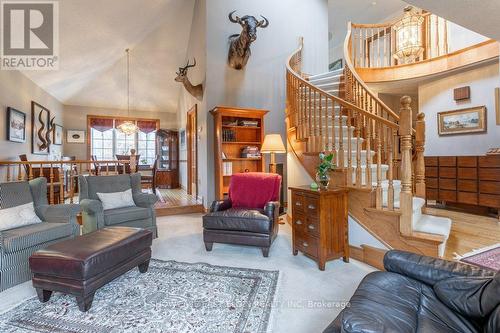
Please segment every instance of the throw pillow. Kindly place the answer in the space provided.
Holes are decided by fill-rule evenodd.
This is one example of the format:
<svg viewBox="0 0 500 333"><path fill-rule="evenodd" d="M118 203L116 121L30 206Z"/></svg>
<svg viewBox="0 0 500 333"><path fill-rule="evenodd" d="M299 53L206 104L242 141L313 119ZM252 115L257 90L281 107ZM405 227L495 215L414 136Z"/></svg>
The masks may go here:
<svg viewBox="0 0 500 333"><path fill-rule="evenodd" d="M33 202L22 205L5 209L0 209L0 231L8 230L33 224L42 222L40 218L36 214Z"/></svg>
<svg viewBox="0 0 500 333"><path fill-rule="evenodd" d="M105 193L96 193L102 203L104 210L114 209L127 207L131 207L136 206L133 197L132 193L132 189L121 192Z"/></svg>

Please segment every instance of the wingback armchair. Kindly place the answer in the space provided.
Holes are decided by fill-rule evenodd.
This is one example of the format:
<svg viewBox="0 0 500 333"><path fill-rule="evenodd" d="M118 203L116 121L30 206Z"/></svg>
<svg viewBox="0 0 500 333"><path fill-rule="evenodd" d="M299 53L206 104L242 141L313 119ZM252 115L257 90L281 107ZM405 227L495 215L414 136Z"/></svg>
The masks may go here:
<svg viewBox="0 0 500 333"><path fill-rule="evenodd" d="M83 233L88 233L109 226L125 226L143 228L153 231L153 237L157 237L156 215L154 205L158 199L155 194L142 193L141 188L141 176L139 173L110 176L79 176L80 198L80 202L83 212ZM97 193L106 193L121 192L129 190L131 188L135 205L136 206L104 210Z"/></svg>
<svg viewBox="0 0 500 333"><path fill-rule="evenodd" d="M13 286L31 279L31 275L28 260L32 253L53 243L79 235L80 229L76 217L80 210L80 206L76 204L65 204L49 206L47 200L47 180L43 178L38 178L28 182L0 183L1 208L5 209L27 204L33 202L36 214L43 222L7 230L0 231L0 292Z"/></svg>
<svg viewBox="0 0 500 333"><path fill-rule="evenodd" d="M229 190L229 199L221 201L214 201L211 206L210 212L203 217L203 234L206 250L211 251L214 243L223 243L247 245L260 247L264 257L268 257L271 245L278 233L279 225L279 196L282 177L277 174L257 173L242 173L232 175Z"/></svg>

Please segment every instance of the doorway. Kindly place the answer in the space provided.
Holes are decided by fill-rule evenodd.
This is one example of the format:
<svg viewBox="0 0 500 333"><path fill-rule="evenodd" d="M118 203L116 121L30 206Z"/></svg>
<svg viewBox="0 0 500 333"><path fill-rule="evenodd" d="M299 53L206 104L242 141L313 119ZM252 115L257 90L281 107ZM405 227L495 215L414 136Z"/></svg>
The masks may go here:
<svg viewBox="0 0 500 333"><path fill-rule="evenodd" d="M187 193L193 196L197 199L198 197L198 157L197 153L198 149L198 142L197 119L197 105L195 104L187 113L186 133L187 141L187 173L188 177L187 188Z"/></svg>

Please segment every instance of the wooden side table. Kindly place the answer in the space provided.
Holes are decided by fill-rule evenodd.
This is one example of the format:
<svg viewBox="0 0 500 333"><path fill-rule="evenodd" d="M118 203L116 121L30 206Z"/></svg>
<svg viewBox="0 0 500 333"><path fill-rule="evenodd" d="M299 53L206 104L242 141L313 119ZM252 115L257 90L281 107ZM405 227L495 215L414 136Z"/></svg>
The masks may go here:
<svg viewBox="0 0 500 333"><path fill-rule="evenodd" d="M292 194L292 220L293 242L293 255L297 255L299 250L317 262L320 270L325 270L325 262L343 257L344 262L349 262L348 219L348 193L347 189L341 188L337 188L325 190L316 190L312 189L308 186L290 187Z"/></svg>

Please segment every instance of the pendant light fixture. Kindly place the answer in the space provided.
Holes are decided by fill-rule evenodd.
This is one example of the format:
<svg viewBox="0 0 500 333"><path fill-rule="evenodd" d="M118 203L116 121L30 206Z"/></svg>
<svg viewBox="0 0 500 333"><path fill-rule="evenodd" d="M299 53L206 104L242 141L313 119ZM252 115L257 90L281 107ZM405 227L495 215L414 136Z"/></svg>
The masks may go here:
<svg viewBox="0 0 500 333"><path fill-rule="evenodd" d="M396 32L396 51L394 55L395 58L404 63L413 63L424 51L422 39L422 25L425 18L416 9L411 6L409 6L404 9L404 15L393 27Z"/></svg>
<svg viewBox="0 0 500 333"><path fill-rule="evenodd" d="M135 122L128 120L126 120L118 126L117 127L118 130L126 135L130 135L135 133L138 132L138 128ZM129 49L126 49L127 61L127 116L130 117L130 58Z"/></svg>

